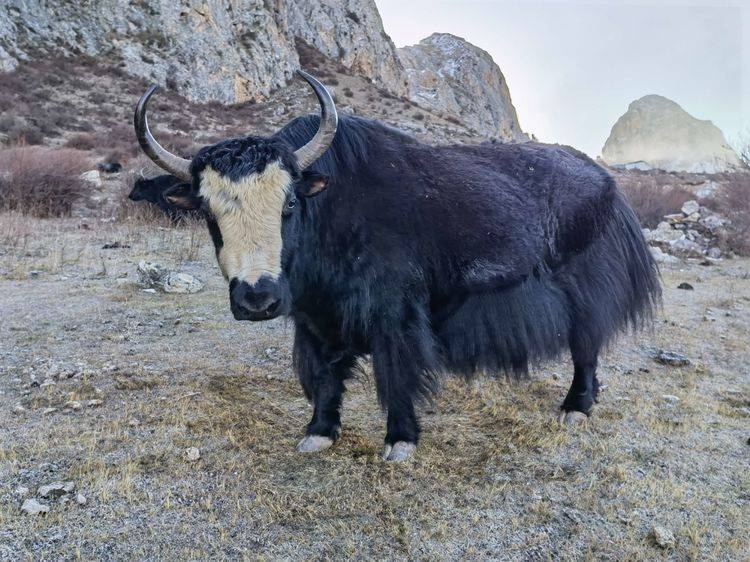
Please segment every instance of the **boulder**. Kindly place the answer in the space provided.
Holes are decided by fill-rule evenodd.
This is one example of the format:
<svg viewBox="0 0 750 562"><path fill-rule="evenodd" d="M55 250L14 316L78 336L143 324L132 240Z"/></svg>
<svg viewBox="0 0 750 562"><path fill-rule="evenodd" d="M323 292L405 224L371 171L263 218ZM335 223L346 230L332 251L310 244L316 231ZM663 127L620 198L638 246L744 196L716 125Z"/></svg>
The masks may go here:
<svg viewBox="0 0 750 562"><path fill-rule="evenodd" d="M742 167L739 157L727 142L722 132L712 122L695 119L675 102L659 95L648 95L631 103L627 111L615 124L602 150L602 157L609 165L620 165L642 161L652 167L668 171L683 171L699 173L716 173L735 170Z"/></svg>

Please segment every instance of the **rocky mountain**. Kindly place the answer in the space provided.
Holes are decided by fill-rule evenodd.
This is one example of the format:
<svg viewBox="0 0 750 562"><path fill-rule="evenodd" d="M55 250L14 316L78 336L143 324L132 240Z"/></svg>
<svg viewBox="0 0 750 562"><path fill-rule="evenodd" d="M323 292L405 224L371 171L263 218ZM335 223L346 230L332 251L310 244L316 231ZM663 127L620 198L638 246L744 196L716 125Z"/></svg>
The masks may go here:
<svg viewBox="0 0 750 562"><path fill-rule="evenodd" d="M521 140L526 138L520 127L507 84L500 69L488 53L459 37L445 33L435 33L416 45L398 49L398 54L408 76L408 97L421 106L453 115L482 134L504 139Z"/></svg>
<svg viewBox="0 0 750 562"><path fill-rule="evenodd" d="M668 171L684 171L698 173L714 173L733 170L741 166L740 159L728 144L722 132L712 122L697 119L689 114L678 104L660 95L649 95L631 103L626 113L615 123L602 151L602 157L610 165L633 168L656 168Z"/></svg>
<svg viewBox="0 0 750 562"><path fill-rule="evenodd" d="M406 80L393 44L383 28L374 0L213 0L186 3L155 0L93 0L83 3L60 0L5 0L0 7L0 70L10 71L22 60L45 53L75 55L79 53L121 64L127 73L171 86L194 101L216 100L226 103L263 98L288 81L300 63L294 40L301 38L357 73L365 74L399 96L406 92Z"/></svg>
<svg viewBox="0 0 750 562"><path fill-rule="evenodd" d="M476 132L477 140L494 137L507 140L524 140L503 74L488 54L460 38L447 34L435 34L415 46L397 50L384 29L374 0L211 0L183 3L154 0L90 0L84 3L62 0L6 0L0 4L0 72L14 71L21 62L50 57L89 57L135 77L157 82L197 103L217 101L227 104L248 101L266 101L292 78L293 72L310 59L304 53L311 48L339 65L347 74L364 78L389 96L409 100L439 118ZM336 84L331 84L339 95L352 96Z"/></svg>

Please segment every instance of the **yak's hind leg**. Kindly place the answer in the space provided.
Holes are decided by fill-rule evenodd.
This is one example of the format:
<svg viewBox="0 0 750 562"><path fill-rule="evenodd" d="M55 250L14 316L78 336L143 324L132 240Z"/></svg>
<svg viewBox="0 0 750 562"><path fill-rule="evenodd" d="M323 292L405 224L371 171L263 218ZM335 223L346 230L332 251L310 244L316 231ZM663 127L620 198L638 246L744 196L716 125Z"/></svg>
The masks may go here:
<svg viewBox="0 0 750 562"><path fill-rule="evenodd" d="M298 325L295 334L294 356L297 373L306 395L313 404L313 416L307 427L306 435L297 446L297 450L304 453L321 451L330 447L339 436L341 431L340 409L345 388L344 381L352 375L352 371L356 363L356 358L350 354L332 351L311 334L304 326Z"/></svg>
<svg viewBox="0 0 750 562"><path fill-rule="evenodd" d="M586 420L591 413L592 408L598 397L599 383L596 376L596 371L601 343L597 337L593 337L580 329L579 325L574 325L570 340L571 353L574 366L574 374L571 386L561 406L559 421L566 424L575 424Z"/></svg>

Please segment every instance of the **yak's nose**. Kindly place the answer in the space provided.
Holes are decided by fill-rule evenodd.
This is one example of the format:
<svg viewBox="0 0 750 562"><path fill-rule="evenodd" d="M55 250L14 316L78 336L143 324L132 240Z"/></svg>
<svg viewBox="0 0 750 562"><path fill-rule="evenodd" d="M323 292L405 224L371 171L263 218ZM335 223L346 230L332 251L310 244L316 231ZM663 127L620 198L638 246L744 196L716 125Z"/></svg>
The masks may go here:
<svg viewBox="0 0 750 562"><path fill-rule="evenodd" d="M141 199L140 195L135 191L137 190L133 190L129 193L128 198L133 201L137 201Z"/></svg>
<svg viewBox="0 0 750 562"><path fill-rule="evenodd" d="M263 279L251 286L248 282L233 280L230 284L230 307L236 320L266 320L274 318L279 314L281 299L272 283Z"/></svg>

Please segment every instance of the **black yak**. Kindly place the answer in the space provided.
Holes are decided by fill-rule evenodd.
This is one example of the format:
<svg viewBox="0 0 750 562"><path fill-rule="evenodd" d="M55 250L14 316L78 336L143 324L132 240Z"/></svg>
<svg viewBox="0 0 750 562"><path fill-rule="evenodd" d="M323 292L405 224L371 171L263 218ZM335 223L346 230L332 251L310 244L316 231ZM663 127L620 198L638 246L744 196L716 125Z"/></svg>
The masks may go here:
<svg viewBox="0 0 750 562"><path fill-rule="evenodd" d="M178 223L191 216L196 216L200 214L195 211L186 210L167 201L164 197L164 193L184 182L178 177L169 174L165 174L151 178L140 178L136 180L128 196L131 201L144 201L150 203L158 208L174 222Z"/></svg>
<svg viewBox="0 0 750 562"><path fill-rule="evenodd" d="M341 433L340 409L345 383L363 356L371 355L379 401L387 414L384 459L401 461L412 454L420 433L415 404L433 394L440 374L449 371L470 375L480 371L524 374L529 363L551 358L569 348L574 364L573 383L561 406L560 420L569 424L589 415L599 392L596 372L599 350L622 329L639 326L649 316L660 295L657 269L632 211L610 175L588 157L571 148L537 143L430 146L379 122L347 115L338 122L332 98L318 80L299 72L315 91L322 108L321 116L299 117L270 138L247 136L205 147L190 161L171 154L156 143L146 124L146 108L155 86L146 91L136 108L135 127L142 149L162 168L186 181L165 194L169 201L186 209L200 209L205 216L222 272L229 284L231 310L237 320L265 320L287 314L295 325L293 363L314 412L298 450L306 452L327 449Z"/></svg>

